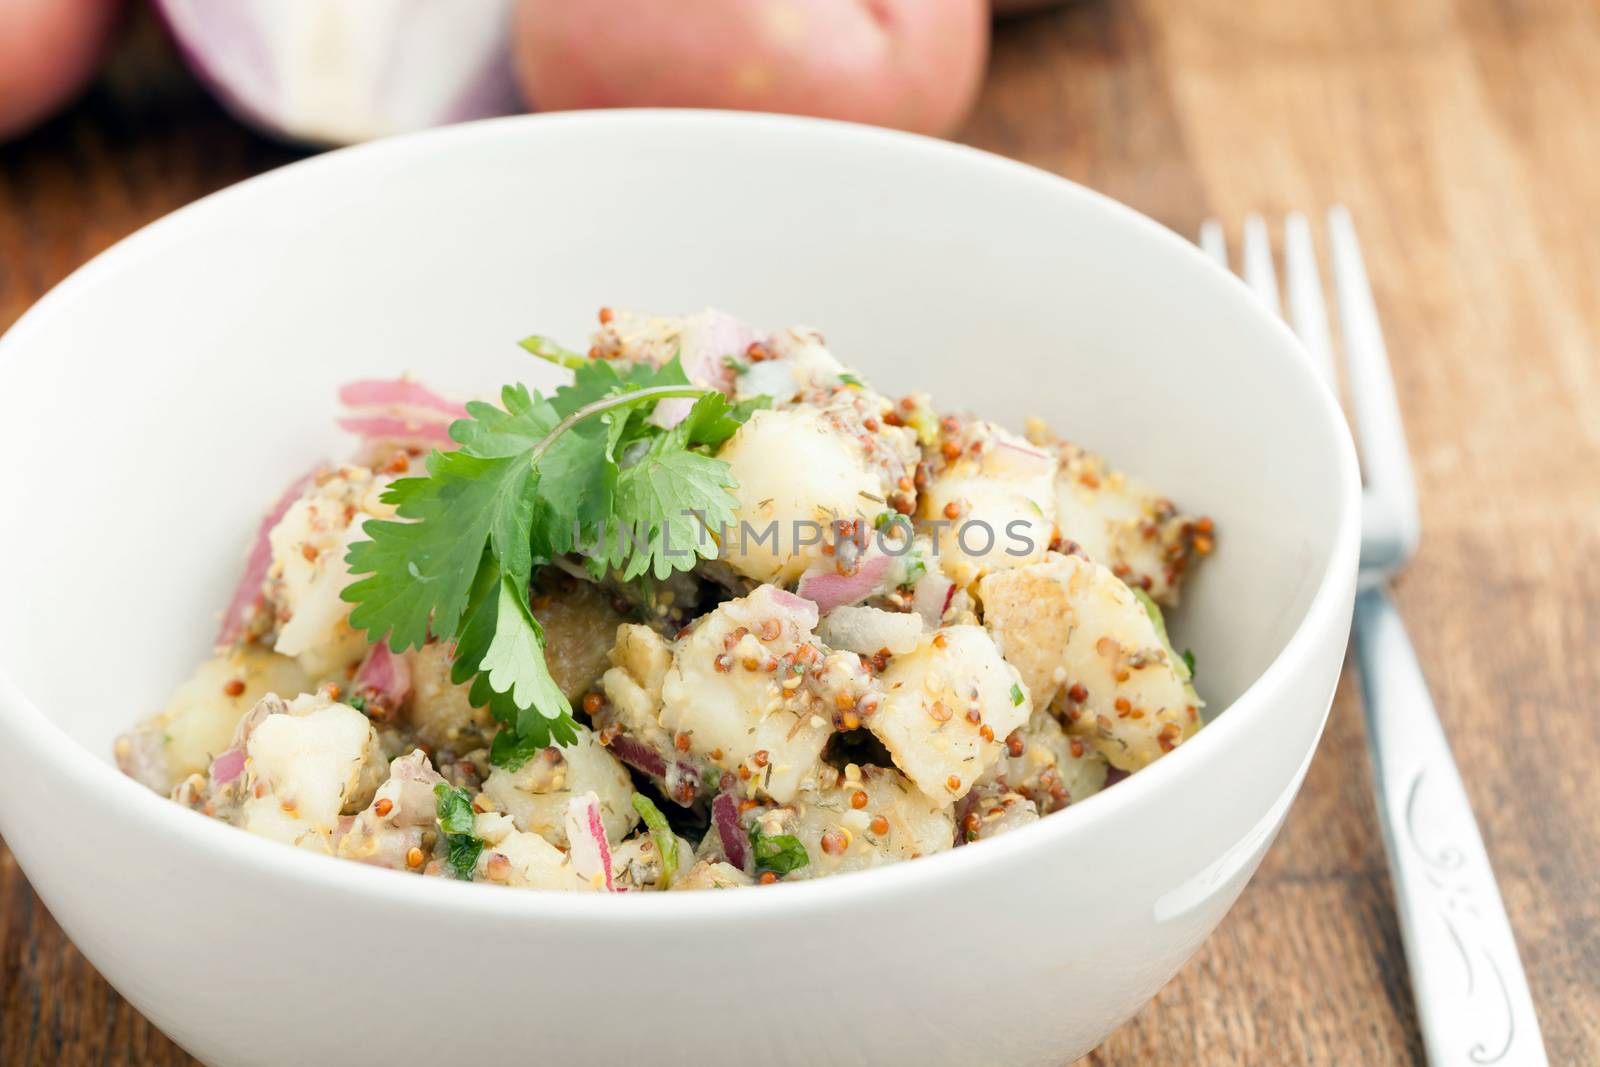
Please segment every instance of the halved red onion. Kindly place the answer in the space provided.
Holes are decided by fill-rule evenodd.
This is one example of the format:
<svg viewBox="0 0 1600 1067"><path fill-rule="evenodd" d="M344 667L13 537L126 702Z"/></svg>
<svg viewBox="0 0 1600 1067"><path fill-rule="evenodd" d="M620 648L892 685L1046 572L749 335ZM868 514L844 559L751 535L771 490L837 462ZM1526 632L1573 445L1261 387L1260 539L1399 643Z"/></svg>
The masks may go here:
<svg viewBox="0 0 1600 1067"><path fill-rule="evenodd" d="M837 607L859 602L881 589L895 557L884 554L871 556L862 560L854 573L849 575L839 574L831 559L827 559L814 573L810 572L802 576L797 589L799 597L812 602L818 612L825 613Z"/></svg>
<svg viewBox="0 0 1600 1067"><path fill-rule="evenodd" d="M324 144L350 143L440 124L521 111L511 69L508 33L510 0L484 0L467 4L439 3L435 0L389 0L376 4L331 4L321 0L156 0L156 5L193 71L237 116L264 130L296 140Z"/></svg>
<svg viewBox="0 0 1600 1067"><path fill-rule="evenodd" d="M712 819L728 863L748 872L750 859L747 834L740 822L737 801L731 794L721 793L714 800L712 806Z"/></svg>
<svg viewBox="0 0 1600 1067"><path fill-rule="evenodd" d="M602 884L607 892L617 892L613 877L611 851L604 827L597 795L591 791L571 800L564 820L570 846L569 854L574 872L597 888Z"/></svg>
<svg viewBox="0 0 1600 1067"><path fill-rule="evenodd" d="M216 640L217 648L222 649L232 645L242 634L248 617L262 595L263 586L273 558L269 535L290 508L303 494L315 478L316 471L311 471L299 478L287 488L274 504L260 524L245 566L225 612Z"/></svg>

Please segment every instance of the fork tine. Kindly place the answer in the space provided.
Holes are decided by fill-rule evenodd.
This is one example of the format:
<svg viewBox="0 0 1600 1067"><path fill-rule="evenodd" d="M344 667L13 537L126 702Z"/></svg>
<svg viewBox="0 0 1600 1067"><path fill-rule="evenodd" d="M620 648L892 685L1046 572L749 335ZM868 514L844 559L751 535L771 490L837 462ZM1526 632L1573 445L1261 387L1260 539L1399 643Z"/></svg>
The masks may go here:
<svg viewBox="0 0 1600 1067"><path fill-rule="evenodd" d="M1310 228L1304 215L1295 211L1288 216L1285 226L1285 285L1291 325L1311 355L1314 365L1333 389L1337 390L1328 319Z"/></svg>
<svg viewBox="0 0 1600 1067"><path fill-rule="evenodd" d="M1220 266L1226 269L1228 265L1226 240L1223 229L1219 221L1215 219L1207 219L1202 224L1199 234L1199 246Z"/></svg>
<svg viewBox="0 0 1600 1067"><path fill-rule="evenodd" d="M1278 290L1273 263L1270 241L1265 223L1259 215L1251 214L1245 220L1243 234L1243 278L1274 315L1280 313Z"/></svg>
<svg viewBox="0 0 1600 1067"><path fill-rule="evenodd" d="M1355 416L1357 441L1366 477L1363 565L1396 565L1414 550L1421 534L1414 477L1388 357L1364 263L1349 212L1342 205L1331 208L1328 217L1331 260L1346 360L1346 376L1350 400ZM1375 546L1374 560L1367 560L1366 543L1380 539L1389 543ZM1392 551L1393 561L1382 558ZM1381 539L1367 536L1382 533Z"/></svg>

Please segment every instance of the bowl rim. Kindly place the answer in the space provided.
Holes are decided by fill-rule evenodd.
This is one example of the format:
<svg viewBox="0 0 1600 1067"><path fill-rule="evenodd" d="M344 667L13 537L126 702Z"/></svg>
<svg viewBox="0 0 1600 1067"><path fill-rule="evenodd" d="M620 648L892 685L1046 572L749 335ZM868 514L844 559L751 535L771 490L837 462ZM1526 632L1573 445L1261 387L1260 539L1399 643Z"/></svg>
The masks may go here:
<svg viewBox="0 0 1600 1067"><path fill-rule="evenodd" d="M0 338L0 361L5 359L81 291L238 202L374 155L398 162L409 154L447 151L455 144L523 135L523 131L574 125L624 129L669 124L724 129L730 133L784 131L837 143L876 142L921 155L939 165L984 169L1004 182L1049 183L1055 191L1146 235L1197 266L1196 277L1211 277L1216 299L1233 302L1240 315L1264 323L1287 355L1298 355L1296 372L1335 454L1338 522L1326 563L1306 611L1272 661L1225 710L1177 751L1142 770L1120 788L1097 794L1054 816L984 843L981 849L959 848L865 871L766 887L762 893L636 893L628 905L586 894L534 889L498 892L444 878L421 878L288 848L183 808L135 781L76 741L15 684L0 661L0 713L43 762L79 788L96 792L131 819L151 820L151 830L263 878L292 880L325 892L358 895L375 903L466 911L489 918L558 919L623 924L680 920L769 921L779 913L816 912L897 892L920 881L929 889L975 875L1024 850L1050 848L1107 820L1191 764L1232 746L1261 716L1272 713L1276 694L1290 684L1327 634L1348 624L1349 611L1342 593L1353 586L1359 555L1361 486L1353 441L1341 410L1288 325L1264 308L1245 284L1170 229L1114 199L1056 174L970 146L911 133L812 117L692 109L613 109L505 116L409 133L315 155L240 181L172 211L118 241L72 272L30 307Z"/></svg>

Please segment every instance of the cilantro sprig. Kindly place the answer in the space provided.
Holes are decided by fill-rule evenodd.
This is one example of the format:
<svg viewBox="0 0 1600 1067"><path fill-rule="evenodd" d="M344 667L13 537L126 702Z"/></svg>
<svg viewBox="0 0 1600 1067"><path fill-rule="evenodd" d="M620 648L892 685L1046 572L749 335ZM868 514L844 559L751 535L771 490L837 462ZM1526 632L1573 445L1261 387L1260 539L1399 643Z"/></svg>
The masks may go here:
<svg viewBox="0 0 1600 1067"><path fill-rule="evenodd" d="M453 644L452 682L470 685L469 698L504 724L511 736L494 748L508 755L577 740L570 704L547 669L544 630L530 608L529 587L540 566L582 548L596 577L615 569L625 581L648 575L659 580L717 554L709 531L734 520L736 483L727 464L711 455L762 402L731 403L720 392L691 385L676 358L659 368L583 359L540 339L529 339L528 350L574 369L574 380L546 397L517 384L503 388L500 406L474 401L449 431L459 449L429 455L426 476L397 479L383 494L398 518L364 523L367 540L352 544L345 561L358 577L341 595L354 604L350 624L398 652L438 639ZM693 404L670 429L651 417L663 401Z"/></svg>

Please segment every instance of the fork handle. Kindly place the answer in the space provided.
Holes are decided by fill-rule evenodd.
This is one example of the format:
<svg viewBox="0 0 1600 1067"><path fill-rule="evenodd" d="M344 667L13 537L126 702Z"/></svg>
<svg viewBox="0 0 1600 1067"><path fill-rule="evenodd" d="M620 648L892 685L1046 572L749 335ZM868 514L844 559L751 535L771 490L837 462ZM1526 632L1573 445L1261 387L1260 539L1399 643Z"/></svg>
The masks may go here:
<svg viewBox="0 0 1600 1067"><path fill-rule="evenodd" d="M1424 1042L1431 1065L1545 1065L1547 1061L1532 1000L1515 942L1472 810L1403 622L1387 590L1377 585L1358 594L1354 618L1355 646L1359 658L1378 812L1383 828L1402 935Z"/></svg>

